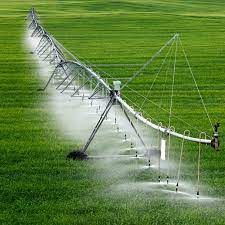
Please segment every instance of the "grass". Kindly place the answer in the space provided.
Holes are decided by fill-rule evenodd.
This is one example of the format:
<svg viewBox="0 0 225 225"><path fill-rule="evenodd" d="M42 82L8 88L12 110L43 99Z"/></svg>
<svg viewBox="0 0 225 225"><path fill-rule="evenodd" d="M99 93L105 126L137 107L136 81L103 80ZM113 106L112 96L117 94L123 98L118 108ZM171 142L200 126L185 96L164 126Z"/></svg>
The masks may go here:
<svg viewBox="0 0 225 225"><path fill-rule="evenodd" d="M40 87L41 82L35 70L37 66L23 46L24 27L25 23L24 19L31 4L26 1L0 2L0 61L1 65L0 78L0 94L1 98L0 107L0 203L0 224L7 224L191 224L225 224L225 213L224 201L219 202L199 203L168 199L161 195L150 192L137 192L117 193L110 190L112 184L116 184L118 180L108 178L102 179L102 171L91 162L72 162L65 160L65 156L70 149L76 147L76 143L68 140L57 130L54 120L44 106L48 93L43 94L35 91ZM225 76L224 61L225 47L224 43L225 11L225 3L221 1L186 1L182 0L164 1L155 0L151 1L110 1L95 0L91 1L32 1L40 15L41 21L48 30L69 50L116 77L129 76L157 50L167 40L175 33L180 33L184 45L204 99L213 121L219 120L222 124L221 131L221 152L216 153L207 148L203 154L202 169L202 181L206 186L210 195L219 197L223 200L225 191L223 142L224 142L224 81ZM183 79L181 69L177 76L174 101L174 109L179 117L190 120L192 126L202 128L210 133L210 126L199 105L196 91L188 90L193 84L188 76ZM155 117L166 122L167 115L162 114L158 115L158 108L148 104L145 110ZM152 95L155 102L160 102L159 86L165 78L157 80ZM153 80L143 76L133 84L141 90L143 82L149 82ZM190 162L195 160L195 145L189 145L190 151L187 158ZM145 174L137 176L131 173L131 179L138 180L144 180L150 176ZM186 125L174 119L172 124L184 131ZM136 96L124 89L124 94L135 100ZM182 69L182 57L178 57ZM193 102L186 97L192 95ZM141 99L137 99L137 103L141 105ZM164 106L168 107L165 97ZM132 64L124 67L120 64Z"/></svg>

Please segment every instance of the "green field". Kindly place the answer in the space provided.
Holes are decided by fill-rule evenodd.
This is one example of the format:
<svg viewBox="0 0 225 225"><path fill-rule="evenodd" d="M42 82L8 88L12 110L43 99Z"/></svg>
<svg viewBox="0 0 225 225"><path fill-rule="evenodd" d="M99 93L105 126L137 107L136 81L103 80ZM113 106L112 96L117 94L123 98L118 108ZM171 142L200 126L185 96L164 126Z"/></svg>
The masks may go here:
<svg viewBox="0 0 225 225"><path fill-rule="evenodd" d="M225 2L221 0L209 1L178 0L152 1L143 0L137 1L132 0L110 1L97 0L81 1L25 1L12 1L0 2L0 60L1 64L0 75L0 153L0 224L118 224L166 224L210 224L225 225L225 204L224 152L225 112L224 103L225 87L224 83L225 75ZM59 132L53 119L47 108L43 107L48 100L48 92L36 92L43 83L36 70L37 66L24 45L25 26L27 13L31 6L35 7L45 28L52 34L68 49L74 54L98 67L97 71L103 70L115 77L128 77L135 71L169 39L176 33L180 34L198 84L213 123L217 121L221 123L220 135L221 145L220 152L214 152L209 147L203 148L201 181L205 188L205 193L221 200L201 202L167 198L164 194L140 191L121 193L115 192L110 188L119 181L110 177L101 178L102 168L97 167L92 161L82 162L65 160L66 154L78 144L69 140ZM173 109L177 116L189 122L192 126L211 133L211 128L198 97L196 90L187 72L183 73L184 64L180 56L175 88ZM157 80L151 95L154 102L162 101L163 106L168 109L170 88L166 89L162 99L160 88L165 78ZM150 104L145 104L145 112L158 120L168 124L168 115ZM131 84L145 94L148 87L142 90L144 83L152 83L152 78L142 76ZM130 173L129 180L148 180L149 175L144 173L138 175ZM197 146L192 144L188 156L191 165L197 153ZM172 117L172 124L182 131L186 129L185 124ZM123 95L128 96L138 104L142 101L126 88Z"/></svg>

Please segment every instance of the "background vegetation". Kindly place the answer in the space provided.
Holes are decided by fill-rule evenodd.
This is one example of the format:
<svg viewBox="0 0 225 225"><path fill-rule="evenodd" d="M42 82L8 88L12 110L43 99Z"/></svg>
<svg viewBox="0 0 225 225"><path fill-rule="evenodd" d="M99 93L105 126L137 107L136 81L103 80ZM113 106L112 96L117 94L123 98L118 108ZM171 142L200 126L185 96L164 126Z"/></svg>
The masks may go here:
<svg viewBox="0 0 225 225"><path fill-rule="evenodd" d="M225 195L224 163L225 157L223 153L224 131L224 87L225 69L224 65L225 47L224 37L225 25L225 4L223 0L209 1L173 0L167 1L156 0L152 1L143 0L137 1L130 0L112 1L95 0L84 1L10 1L0 2L0 84L0 153L0 224L165 224L225 224L225 209L223 199ZM42 107L47 99L47 94L35 91L40 87L40 79L35 71L36 65L30 57L23 44L25 29L25 18L32 5L36 8L45 27L67 48L72 52L96 65L114 77L129 76L175 33L180 33L198 83L201 90L212 120L221 122L221 151L217 153L207 148L204 154L202 179L205 185L209 187L209 195L221 198L221 201L203 203L199 202L166 199L164 195L142 192L108 195L109 186L117 181L110 179L100 179L101 170L90 162L72 162L64 160L69 148L74 148L75 144L68 140L60 134L46 108ZM174 109L178 115L184 119L190 119L192 126L211 132L207 119L202 114L202 109L195 94L193 102L188 101L187 97L191 92L188 88L189 77L181 78L181 71L176 88ZM157 84L153 93L155 102L161 99ZM158 109L146 107L147 112L151 112L154 117L158 117ZM174 124L184 130L184 124L174 120ZM141 89L142 83L147 81L143 80L133 84ZM124 94L136 99L132 94L125 90ZM167 115L162 115L161 119L166 121ZM158 85L163 81L158 80Z"/></svg>

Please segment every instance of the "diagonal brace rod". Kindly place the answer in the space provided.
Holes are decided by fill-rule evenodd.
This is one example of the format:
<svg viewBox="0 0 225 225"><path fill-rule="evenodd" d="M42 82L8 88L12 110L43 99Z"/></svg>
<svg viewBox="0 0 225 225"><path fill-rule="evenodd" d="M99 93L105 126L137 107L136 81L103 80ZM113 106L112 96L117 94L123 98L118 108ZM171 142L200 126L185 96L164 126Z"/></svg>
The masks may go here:
<svg viewBox="0 0 225 225"><path fill-rule="evenodd" d="M88 81L92 79L92 77L89 77L84 83L83 85L82 85L78 88L77 89L71 96L72 98L76 93L80 92L78 91L81 90L81 88L83 88L88 82Z"/></svg>
<svg viewBox="0 0 225 225"><path fill-rule="evenodd" d="M132 121L128 115L126 111L123 107L121 103L119 101L119 104L122 109L122 110L124 113L126 117L130 123L133 129L141 142L147 152L147 147L144 141L139 133L137 129L134 125Z"/></svg>
<svg viewBox="0 0 225 225"><path fill-rule="evenodd" d="M56 88L56 89L60 89L58 88L69 78L76 68L72 69L68 74L66 70L63 66L62 64L62 68L66 76L60 83Z"/></svg>
<svg viewBox="0 0 225 225"><path fill-rule="evenodd" d="M94 89L94 90L90 96L89 95L88 99L92 99L98 92L100 92L101 89L100 84L99 82Z"/></svg>
<svg viewBox="0 0 225 225"><path fill-rule="evenodd" d="M113 95L110 99L105 109L101 115L101 116L95 127L90 136L82 151L85 152L86 152L87 149L94 138L101 125L106 117L113 104L115 100L115 96Z"/></svg>
<svg viewBox="0 0 225 225"><path fill-rule="evenodd" d="M60 93L63 93L72 83L76 78L76 76L79 74L75 74L75 75L68 84L64 87Z"/></svg>

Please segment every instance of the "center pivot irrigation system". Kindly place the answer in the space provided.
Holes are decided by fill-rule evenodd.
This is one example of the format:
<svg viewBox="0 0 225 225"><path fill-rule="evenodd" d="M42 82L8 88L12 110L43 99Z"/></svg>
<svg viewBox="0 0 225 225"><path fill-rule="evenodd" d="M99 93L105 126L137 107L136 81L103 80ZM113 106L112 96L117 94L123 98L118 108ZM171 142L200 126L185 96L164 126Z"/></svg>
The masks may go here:
<svg viewBox="0 0 225 225"><path fill-rule="evenodd" d="M156 131L162 135L166 135L169 139L167 147L168 149L168 156L169 158L170 138L173 136L182 140L179 168L180 169L181 158L184 146L184 141L189 141L199 143L198 174L198 183L199 181L199 170L200 158L201 144L211 145L217 151L219 146L218 133L219 122L213 126L195 79L185 52L183 51L185 58L199 95L203 107L213 129L213 137L209 139L205 132L200 132L199 137L190 137L190 130L185 130L183 134L176 132L174 128L170 124L170 119L168 127L163 127L161 123L157 124L153 123L152 120L146 119L142 114L135 110L120 96L120 89L108 84L107 80L102 77L91 69L91 67L82 62L65 48L51 35L40 25L37 14L33 7L29 12L27 19L29 22L28 29L31 33L31 37L36 37L39 41L35 50L31 53L36 53L40 58L54 66L54 70L43 89L39 89L44 91L53 79L59 78L60 80L56 88L62 93L69 89L76 81L76 86L73 87L74 92L71 97L78 97L92 99L104 98L109 100L99 119L91 134L83 148L77 151L72 152L68 155L74 159L88 159L87 150L103 122L106 118L112 106L115 104L119 105L141 143L146 151L149 152L145 143L141 135L130 117L132 116L146 126ZM179 34L176 34L167 42L135 73L122 85L121 89L125 88L132 81L148 66L158 57L165 48L175 42L177 47L177 43L181 42ZM79 95L81 89L87 85L89 85L92 90L92 94L88 96L83 95ZM159 152L162 148L162 142L159 140L158 147ZM171 95L170 116L171 118L172 102L172 97ZM72 60L67 60L66 56L72 58ZM144 104L148 96L144 96ZM178 188L178 182L177 180L176 192ZM169 175L167 175L167 182L168 184ZM175 63L173 72L175 73ZM199 189L196 194L199 195ZM174 75L173 77L173 84L174 82Z"/></svg>

